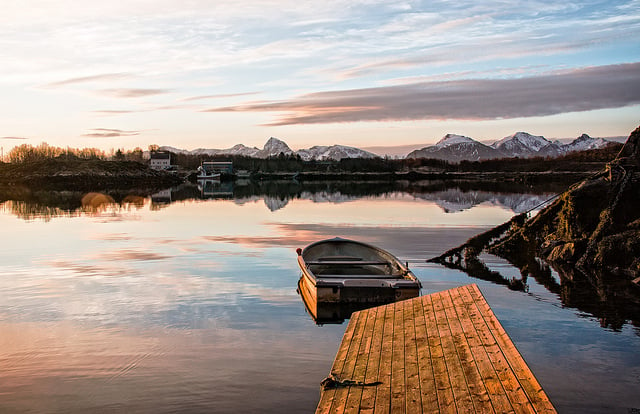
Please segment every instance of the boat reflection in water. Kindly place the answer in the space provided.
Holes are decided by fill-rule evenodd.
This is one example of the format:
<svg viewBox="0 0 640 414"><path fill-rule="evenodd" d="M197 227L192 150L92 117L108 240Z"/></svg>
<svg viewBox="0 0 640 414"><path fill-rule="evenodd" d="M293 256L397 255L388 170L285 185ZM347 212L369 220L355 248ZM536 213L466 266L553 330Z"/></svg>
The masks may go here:
<svg viewBox="0 0 640 414"><path fill-rule="evenodd" d="M229 199L233 199L233 182L224 181L226 182L221 181L219 177L211 179L197 179L198 188L201 194L201 197L204 198Z"/></svg>
<svg viewBox="0 0 640 414"><path fill-rule="evenodd" d="M301 296L308 312L318 324L331 323L341 323L355 311L420 296L421 283L411 271L389 252L368 244L336 237L311 244L304 249L298 249L298 263L302 272L298 285L298 292Z"/></svg>

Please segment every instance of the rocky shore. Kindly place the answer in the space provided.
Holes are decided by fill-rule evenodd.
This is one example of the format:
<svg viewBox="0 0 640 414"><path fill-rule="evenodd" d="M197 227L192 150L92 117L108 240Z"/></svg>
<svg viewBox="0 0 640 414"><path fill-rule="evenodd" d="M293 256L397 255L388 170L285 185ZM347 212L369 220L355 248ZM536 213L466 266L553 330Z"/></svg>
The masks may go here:
<svg viewBox="0 0 640 414"><path fill-rule="evenodd" d="M552 204L543 210L521 228L514 231L501 243L492 247L491 251L502 256L510 257L518 255L524 244L534 249L539 256L552 263L556 263L561 266L574 265L581 269L591 271L607 271L640 282L640 127L631 133L625 145L616 159L607 165L606 170L579 183L564 193Z"/></svg>
<svg viewBox="0 0 640 414"><path fill-rule="evenodd" d="M505 285L510 289L528 291L528 279L532 278L550 291L559 295L564 306L574 307L597 316L602 326L618 330L629 320L637 326L640 322L640 127L632 132L618 156L601 171L579 182L560 194L553 202L530 219L526 212L513 217L510 221L472 238L462 245L429 260L465 272L473 277ZM508 276L487 265L480 257L484 251L503 258L519 269L520 277ZM558 278L553 276L551 269L556 270Z"/></svg>

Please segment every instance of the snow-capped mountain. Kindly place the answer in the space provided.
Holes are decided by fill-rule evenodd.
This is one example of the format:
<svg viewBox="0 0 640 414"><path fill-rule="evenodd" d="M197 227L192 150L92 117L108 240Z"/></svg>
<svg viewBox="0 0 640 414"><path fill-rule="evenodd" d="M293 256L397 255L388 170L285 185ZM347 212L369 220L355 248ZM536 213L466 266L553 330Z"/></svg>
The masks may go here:
<svg viewBox="0 0 640 414"><path fill-rule="evenodd" d="M454 134L446 134L442 139L435 144L435 147L440 149L451 146L461 144L475 143L476 141L468 137L460 135Z"/></svg>
<svg viewBox="0 0 640 414"><path fill-rule="evenodd" d="M268 141L265 144L262 150L258 151L254 156L258 158L266 158L271 157L278 156L282 154L286 156L294 153L287 144L283 141L273 137L270 137Z"/></svg>
<svg viewBox="0 0 640 414"><path fill-rule="evenodd" d="M242 144L237 144L229 149L225 150L221 150L224 154L233 155L240 155L244 156L255 157L260 151L257 147L248 147Z"/></svg>
<svg viewBox="0 0 640 414"><path fill-rule="evenodd" d="M329 160L334 160L338 161L344 158L376 158L380 156L357 148L342 145L322 146L315 146L308 149L303 149L294 152L285 142L272 136L265 144L262 150L255 147L248 147L242 144L238 144L228 149L197 149L190 151L167 146L160 147L160 151L167 151L177 154L214 156L215 155L234 155L261 158L275 157L281 154L287 155L300 155L301 158L306 161L314 160L318 161Z"/></svg>
<svg viewBox="0 0 640 414"><path fill-rule="evenodd" d="M167 151L175 154L188 155L201 155L212 156L220 154L227 155L241 155L255 157L260 150L254 147L247 147L241 144L239 144L227 149L210 149L200 148L192 150L186 150L168 146L163 146L159 147L159 151Z"/></svg>
<svg viewBox="0 0 640 414"><path fill-rule="evenodd" d="M330 160L339 160L345 158L377 158L380 156L367 151L352 147L339 145L334 145L330 146L314 146L308 149L302 149L295 152L305 161L313 160L317 161Z"/></svg>
<svg viewBox="0 0 640 414"><path fill-rule="evenodd" d="M612 142L601 138L593 138L586 134L583 134L570 143L565 145L562 147L565 153L566 152L581 151L586 150L603 148L607 146L612 144Z"/></svg>
<svg viewBox="0 0 640 414"><path fill-rule="evenodd" d="M508 156L515 157L526 157L535 156L542 149L549 146L551 142L542 136L537 136L524 132L516 132L515 134L505 137L490 146L500 151Z"/></svg>
<svg viewBox="0 0 640 414"><path fill-rule="evenodd" d="M465 136L453 134L447 134L439 141L435 145L426 147L413 151L407 155L407 158L433 158L456 162L463 160L470 160L474 161L494 158L498 158L504 156L500 151Z"/></svg>
<svg viewBox="0 0 640 414"><path fill-rule="evenodd" d="M255 147L248 147L242 144L238 144L228 149L208 149L200 148L189 151L167 146L163 146L159 148L162 151L168 151L176 154L191 155L205 155L209 156L220 155L231 155L244 156L258 158L267 158L271 156L277 156L281 153L286 155L290 155L294 153L285 142L273 137L271 137L265 144L262 150Z"/></svg>
<svg viewBox="0 0 640 414"><path fill-rule="evenodd" d="M584 134L567 144L557 141L552 142L541 136L532 135L525 132L518 132L497 141L489 146L466 136L454 134L447 134L439 141L435 145L427 146L409 153L405 158L429 158L445 160L451 162L459 162L463 160L476 161L497 158L546 156L553 157L570 152L601 148L614 143L602 138L592 138ZM166 151L178 154L211 156L220 155L233 155L260 158L276 157L282 154L287 155L299 155L303 161L324 161L331 160L338 161L345 158L378 158L376 154L358 148L340 145L324 146L314 146L310 148L293 151L284 141L271 136L262 149L239 144L227 149L207 149L201 148L189 151L168 146L159 147L161 151ZM149 159L149 154L145 151L145 156Z"/></svg>
<svg viewBox="0 0 640 414"><path fill-rule="evenodd" d="M543 147L534 154L534 156L552 157L556 157L564 154L563 144L559 141L554 141Z"/></svg>

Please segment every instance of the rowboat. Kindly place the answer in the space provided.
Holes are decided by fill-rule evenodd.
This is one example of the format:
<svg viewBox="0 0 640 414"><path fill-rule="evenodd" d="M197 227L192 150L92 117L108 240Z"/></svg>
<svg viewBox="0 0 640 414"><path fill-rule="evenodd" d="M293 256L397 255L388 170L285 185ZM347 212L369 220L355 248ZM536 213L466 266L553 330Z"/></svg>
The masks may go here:
<svg viewBox="0 0 640 414"><path fill-rule="evenodd" d="M197 169L197 180L206 180L219 179L221 178L221 174L219 170L216 170L214 162L203 162Z"/></svg>
<svg viewBox="0 0 640 414"><path fill-rule="evenodd" d="M297 249L297 258L302 274L298 284L298 289L307 309L316 320L328 318L332 315L323 314L323 309L335 309L340 307L328 305L343 304L363 304L363 307L375 306L416 297L420 294L421 284L414 274L397 258L389 252L372 245L357 241L337 237L312 243L303 249Z"/></svg>

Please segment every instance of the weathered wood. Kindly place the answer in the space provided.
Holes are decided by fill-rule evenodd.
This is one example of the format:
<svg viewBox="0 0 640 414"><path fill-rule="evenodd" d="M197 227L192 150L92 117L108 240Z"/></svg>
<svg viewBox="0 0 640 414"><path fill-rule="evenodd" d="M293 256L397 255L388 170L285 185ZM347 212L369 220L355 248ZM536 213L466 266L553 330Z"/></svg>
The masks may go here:
<svg viewBox="0 0 640 414"><path fill-rule="evenodd" d="M351 343L356 335L356 331L358 327L358 321L362 319L360 314L354 312L343 336L341 345L336 355L331 371L331 375L341 374L345 365ZM316 413L334 413L338 411L332 408L336 399L335 393L335 389L322 390L322 398L317 408Z"/></svg>
<svg viewBox="0 0 640 414"><path fill-rule="evenodd" d="M428 341L427 324L426 326L424 311L424 301L417 301L412 301L414 310L414 319L416 335L417 363L419 375L421 400L422 404L421 408L422 412L438 412L438 400L436 392L432 392L436 389L433 368L431 362L431 353Z"/></svg>
<svg viewBox="0 0 640 414"><path fill-rule="evenodd" d="M405 366L405 383L406 390L405 403L406 407L405 412L410 413L418 412L422 408L418 360L418 351L416 341L415 316L413 306L403 306L404 312L404 327L405 341L404 354L405 358L404 362Z"/></svg>
<svg viewBox="0 0 640 414"><path fill-rule="evenodd" d="M471 304L466 301L464 295L454 296L454 304L458 317L471 351L472 356L480 375L480 379L488 392L488 396L496 412L505 413L514 412L504 389L489 358L486 350L482 344L479 334L471 318L471 313L475 311L471 308Z"/></svg>
<svg viewBox="0 0 640 414"><path fill-rule="evenodd" d="M535 376L517 350L517 349L485 300L475 284L474 288L469 290L475 298L475 302L481 308L487 322L491 327L498 343L506 354L521 356L518 358L510 358L509 363L519 382L526 392L527 396L536 407L536 412L556 412L554 408Z"/></svg>
<svg viewBox="0 0 640 414"><path fill-rule="evenodd" d="M482 302L486 303L483 298L476 296L473 291L463 292L463 294L471 294L473 299L469 305L476 308L477 312L471 314L472 319L476 325L483 345L487 351L488 356L512 406L515 412L520 413L524 413L535 412L530 405L527 397L512 369L508 360L509 354L506 354L500 347L491 328L482 312L484 307L477 303L480 298ZM522 357L517 353L516 355L521 359Z"/></svg>
<svg viewBox="0 0 640 414"><path fill-rule="evenodd" d="M483 382L476 363L472 355L471 347L462 327L452 296L450 292L444 292L442 296L445 310L454 345L459 359L467 387L470 394L471 403L478 412L490 412L493 410L486 387Z"/></svg>
<svg viewBox="0 0 640 414"><path fill-rule="evenodd" d="M356 358L356 364L353 373L349 379L359 382L364 382L368 363L370 357L373 338L373 335L364 335L360 343L358 354ZM364 387L347 387L348 392L347 403L345 408L345 412L357 412L360 406L363 388ZM365 333L373 332L375 324L377 309L371 309L371 311L366 313L367 318L365 326Z"/></svg>
<svg viewBox="0 0 640 414"><path fill-rule="evenodd" d="M406 393L405 376L404 351L404 343L405 339L403 321L403 307L399 304L394 304L393 346L391 365L391 404L390 413L403 413L405 406L405 397Z"/></svg>
<svg viewBox="0 0 640 414"><path fill-rule="evenodd" d="M555 409L492 311L476 285L470 285L355 313L348 325L331 371L342 380L356 381L350 385L322 391L317 413L436 413L440 412L489 413L555 413Z"/></svg>
<svg viewBox="0 0 640 414"><path fill-rule="evenodd" d="M391 394L391 380L392 368L391 359L393 348L393 344L394 308L394 304L390 304L382 307L384 310L384 334L381 345L381 351L380 362L377 381L383 383L376 387L376 397L374 409L374 413L388 413L390 408Z"/></svg>
<svg viewBox="0 0 640 414"><path fill-rule="evenodd" d="M431 295L424 298L425 308L425 317L427 326L428 334L429 347L431 351L431 360L435 381L435 386L434 391L437 395L439 411L444 412L451 412L455 410L455 402L447 368L443 349L437 326L435 311Z"/></svg>
<svg viewBox="0 0 640 414"><path fill-rule="evenodd" d="M366 383L373 383L378 381L382 348L382 341L384 333L385 315L385 308L380 307L371 309L375 316L373 332L373 340L371 346L371 351L367 365L364 381ZM360 413L365 413L370 414L374 413L376 397L376 387L369 386L363 388L360 405Z"/></svg>

